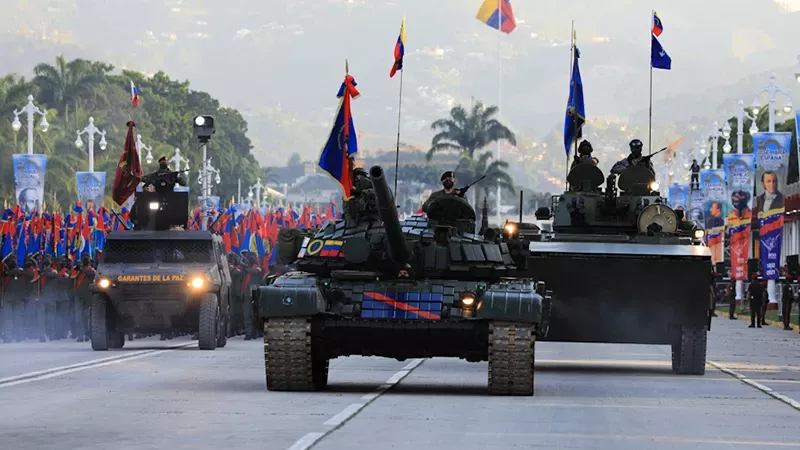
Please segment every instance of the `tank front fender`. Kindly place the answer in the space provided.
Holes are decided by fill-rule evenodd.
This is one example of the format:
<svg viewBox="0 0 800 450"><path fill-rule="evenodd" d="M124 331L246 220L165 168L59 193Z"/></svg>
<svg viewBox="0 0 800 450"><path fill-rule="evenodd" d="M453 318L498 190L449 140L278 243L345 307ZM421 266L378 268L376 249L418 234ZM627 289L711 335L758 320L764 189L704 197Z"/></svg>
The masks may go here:
<svg viewBox="0 0 800 450"><path fill-rule="evenodd" d="M483 295L481 300L478 305L476 317L482 319L499 320L503 321L542 324L544 298L533 290L519 290L505 289L503 290L489 290Z"/></svg>
<svg viewBox="0 0 800 450"><path fill-rule="evenodd" d="M257 299L259 315L263 318L309 316L326 312L327 301L317 287L313 285L276 285L259 286Z"/></svg>

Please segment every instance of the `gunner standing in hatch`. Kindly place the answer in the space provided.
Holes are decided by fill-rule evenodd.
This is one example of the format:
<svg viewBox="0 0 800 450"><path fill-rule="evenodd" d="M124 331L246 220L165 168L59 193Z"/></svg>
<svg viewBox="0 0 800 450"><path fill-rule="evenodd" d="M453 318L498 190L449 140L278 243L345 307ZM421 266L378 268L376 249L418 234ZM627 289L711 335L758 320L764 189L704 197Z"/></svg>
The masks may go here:
<svg viewBox="0 0 800 450"><path fill-rule="evenodd" d="M169 167L169 163L165 155L158 159L159 167L157 171L143 177L142 181L146 184L154 185L156 190L160 194L164 194L168 192L172 192L176 183L184 186L188 185L185 179L180 173L176 173L175 176L169 176L172 172Z"/></svg>
<svg viewBox="0 0 800 450"><path fill-rule="evenodd" d="M641 164L644 162L642 154L643 148L643 144L641 140L637 139L633 139L629 144L630 150L630 154L625 158L615 163L610 172L618 175L625 171L628 167ZM648 168L652 171L654 170L651 160L647 158L646 163Z"/></svg>
<svg viewBox="0 0 800 450"><path fill-rule="evenodd" d="M589 163L597 166L599 159L592 157L593 148L589 141L584 140L580 144L578 148L578 153L574 159L570 169L571 170L579 164L584 163Z"/></svg>
<svg viewBox="0 0 800 450"><path fill-rule="evenodd" d="M455 187L455 176L453 171L446 171L441 175L440 179L443 185L443 190L433 192L424 203L421 210L426 213L430 204L437 199L452 195L455 196L461 196Z"/></svg>

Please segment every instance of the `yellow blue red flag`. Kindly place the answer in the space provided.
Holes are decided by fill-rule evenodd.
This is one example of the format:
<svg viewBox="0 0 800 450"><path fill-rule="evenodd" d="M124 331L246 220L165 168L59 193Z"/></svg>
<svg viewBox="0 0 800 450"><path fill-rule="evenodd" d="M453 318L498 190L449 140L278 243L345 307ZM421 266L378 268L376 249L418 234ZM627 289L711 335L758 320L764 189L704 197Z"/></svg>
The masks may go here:
<svg viewBox="0 0 800 450"><path fill-rule="evenodd" d="M516 25L513 10L511 6L510 0L484 0L477 14L476 18L487 25L507 34L511 33L515 29Z"/></svg>
<svg viewBox="0 0 800 450"><path fill-rule="evenodd" d="M351 112L351 98L357 98L360 94L356 88L357 84L353 77L348 72L336 96L341 99L330 135L321 153L319 163L320 168L327 172L342 186L345 198L350 198L353 185L353 162L350 156L358 152L357 137Z"/></svg>
<svg viewBox="0 0 800 450"><path fill-rule="evenodd" d="M401 28L400 33L395 46L394 53L394 63L390 72L390 78L393 78L397 71L403 69L403 62L406 38L405 33L405 18L403 18L401 24Z"/></svg>

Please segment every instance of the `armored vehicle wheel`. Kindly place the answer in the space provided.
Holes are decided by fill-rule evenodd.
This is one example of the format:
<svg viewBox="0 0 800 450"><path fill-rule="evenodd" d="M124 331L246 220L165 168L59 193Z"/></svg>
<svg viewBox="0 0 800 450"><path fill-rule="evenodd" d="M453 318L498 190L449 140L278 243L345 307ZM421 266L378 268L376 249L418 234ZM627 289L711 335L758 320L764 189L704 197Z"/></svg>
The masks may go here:
<svg viewBox="0 0 800 450"><path fill-rule="evenodd" d="M223 348L226 346L230 326L229 328L230 307L228 305L227 313L220 322L220 331L218 332L217 343L217 348Z"/></svg>
<svg viewBox="0 0 800 450"><path fill-rule="evenodd" d="M681 330L681 338L679 343L672 345L672 368L675 373L689 375L702 375L705 373L707 342L707 328L703 326L683 326Z"/></svg>
<svg viewBox="0 0 800 450"><path fill-rule="evenodd" d="M267 389L273 391L307 391L322 390L327 386L329 361L322 353L319 347L321 340L319 331L311 319L299 318L301 319L268 319L264 325L264 342L266 381Z"/></svg>
<svg viewBox="0 0 800 450"><path fill-rule="evenodd" d="M492 321L489 327L488 356L488 385L490 395L506 395L529 396L534 395L535 339L535 330L533 324L528 324Z"/></svg>
<svg viewBox="0 0 800 450"><path fill-rule="evenodd" d="M107 336L108 348L113 349L120 349L124 347L125 340L125 336L123 332L113 331L108 331Z"/></svg>
<svg viewBox="0 0 800 450"><path fill-rule="evenodd" d="M215 350L218 343L218 335L220 332L220 324L222 323L220 311L220 307L217 295L212 293L202 295L200 308L199 319L198 345L201 350Z"/></svg>
<svg viewBox="0 0 800 450"><path fill-rule="evenodd" d="M92 349L96 351L105 351L109 349L107 314L107 300L102 296L98 294L94 294L92 298L90 314L91 342Z"/></svg>

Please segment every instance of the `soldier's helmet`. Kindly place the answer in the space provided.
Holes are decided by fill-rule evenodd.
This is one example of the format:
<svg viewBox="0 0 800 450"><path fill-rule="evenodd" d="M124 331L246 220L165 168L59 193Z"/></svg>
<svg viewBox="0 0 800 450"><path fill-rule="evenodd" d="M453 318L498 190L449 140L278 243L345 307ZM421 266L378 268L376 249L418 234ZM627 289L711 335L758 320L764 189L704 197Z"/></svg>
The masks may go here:
<svg viewBox="0 0 800 450"><path fill-rule="evenodd" d="M578 153L581 155L590 155L594 151L590 142L585 140L580 143L580 144L578 148Z"/></svg>
<svg viewBox="0 0 800 450"><path fill-rule="evenodd" d="M643 148L643 144L641 140L637 139L634 139L630 141L629 146L631 151L635 153L641 153Z"/></svg>

